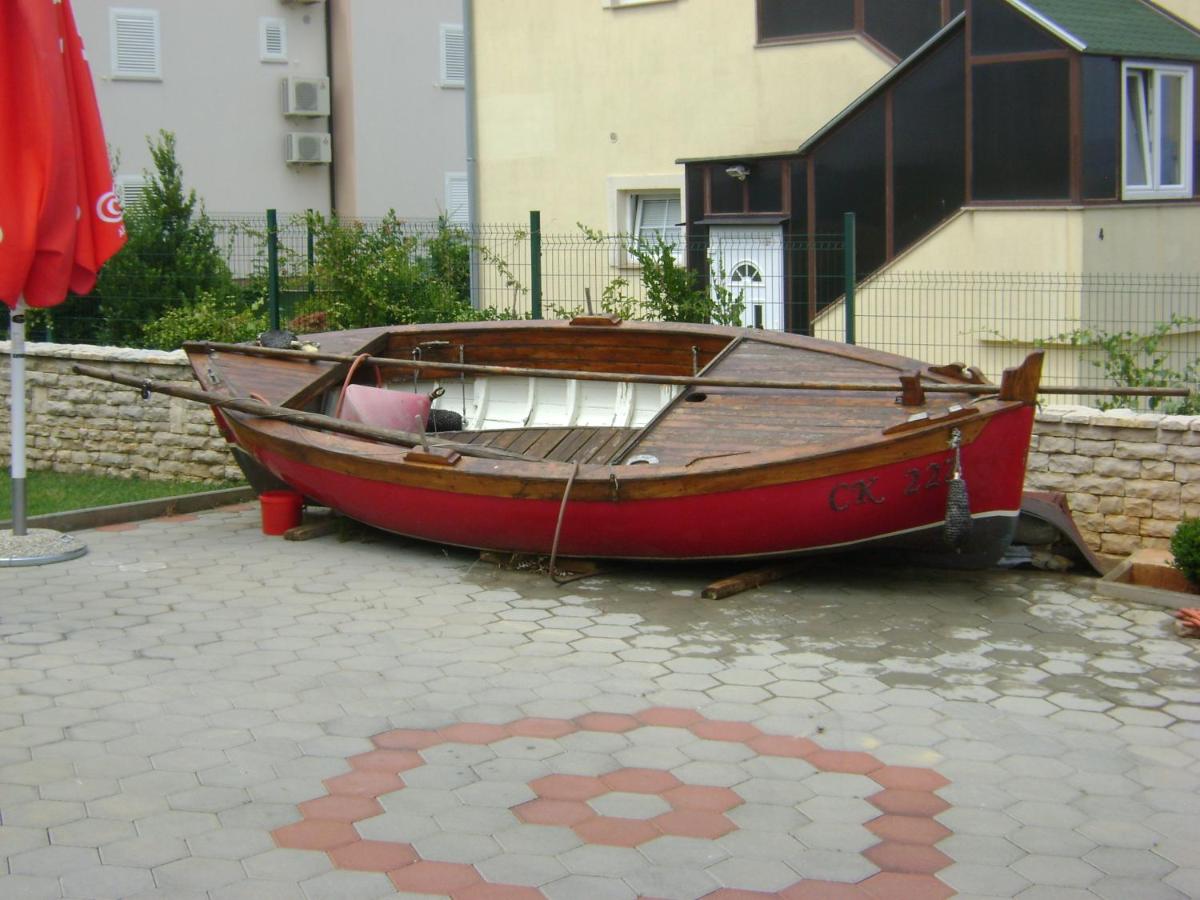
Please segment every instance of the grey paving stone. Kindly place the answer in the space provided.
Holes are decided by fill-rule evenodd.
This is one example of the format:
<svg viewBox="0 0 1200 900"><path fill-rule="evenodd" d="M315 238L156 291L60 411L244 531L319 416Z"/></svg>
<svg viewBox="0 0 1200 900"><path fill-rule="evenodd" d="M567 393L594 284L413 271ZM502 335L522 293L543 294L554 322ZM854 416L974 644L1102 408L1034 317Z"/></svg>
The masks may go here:
<svg viewBox="0 0 1200 900"><path fill-rule="evenodd" d="M690 869L660 866L655 866L628 874L623 880L641 896L680 898L678 900L694 900L714 891L720 886L716 879L704 872L698 872Z"/></svg>
<svg viewBox="0 0 1200 900"><path fill-rule="evenodd" d="M569 872L554 858L542 855L519 853L506 853L489 858L476 864L476 868L485 879L491 882L539 887L565 877Z"/></svg>
<svg viewBox="0 0 1200 900"><path fill-rule="evenodd" d="M355 823L355 828L364 839L405 843L409 843L437 833L440 829L432 817L406 812L388 812Z"/></svg>
<svg viewBox="0 0 1200 900"><path fill-rule="evenodd" d="M197 857L188 857L156 867L153 871L156 884L161 888L195 891L211 891L238 882L246 877L246 872L240 863L231 860Z"/></svg>
<svg viewBox="0 0 1200 900"><path fill-rule="evenodd" d="M777 892L796 883L796 873L781 861L772 860L731 858L707 867L706 872L724 886L735 889L768 892Z"/></svg>
<svg viewBox="0 0 1200 900"><path fill-rule="evenodd" d="M91 868L77 869L63 875L61 881L63 896L73 898L88 898L121 900L154 887L154 881L150 871L142 868L124 867L107 865L99 866Z"/></svg>
<svg viewBox="0 0 1200 900"><path fill-rule="evenodd" d="M100 858L96 849L83 847L57 846L47 846L23 851L11 857L8 861L9 872L14 875L49 876L59 876L71 871L100 865Z"/></svg>
<svg viewBox="0 0 1200 900"><path fill-rule="evenodd" d="M59 880L55 877L0 874L0 895L9 900L56 900L63 896Z"/></svg>
<svg viewBox="0 0 1200 900"><path fill-rule="evenodd" d="M956 863L936 873L937 877L958 892L1003 897L1013 897L1031 885L1029 881L1007 866L997 866L962 863Z"/></svg>
<svg viewBox="0 0 1200 900"><path fill-rule="evenodd" d="M721 844L709 840L672 836L663 836L641 844L636 850L648 861L657 866L703 869L727 858L729 854Z"/></svg>
<svg viewBox="0 0 1200 900"><path fill-rule="evenodd" d="M792 836L807 848L837 850L851 852L861 852L880 842L880 838L863 826L843 823L830 823L824 822L805 825L791 831Z"/></svg>
<svg viewBox="0 0 1200 900"><path fill-rule="evenodd" d="M605 878L582 875L570 875L542 886L541 890L549 900L635 900L637 892L621 881Z"/></svg>
<svg viewBox="0 0 1200 900"><path fill-rule="evenodd" d="M472 864L476 864L496 856L502 852L500 846L490 837L484 834L469 834L445 832L422 838L413 844L420 858L434 861Z"/></svg>
<svg viewBox="0 0 1200 900"><path fill-rule="evenodd" d="M394 886L385 874L353 871L336 870L303 881L301 887L307 900L374 900L385 897L404 896L396 894Z"/></svg>
<svg viewBox="0 0 1200 900"><path fill-rule="evenodd" d="M305 900L305 895L300 885L288 881L256 879L247 879L209 892L208 896L213 900Z"/></svg>
<svg viewBox="0 0 1200 900"><path fill-rule="evenodd" d="M566 827L535 825L521 823L502 830L496 830L492 835L505 852L552 855L561 856L570 850L581 845L581 841L574 831Z"/></svg>
<svg viewBox="0 0 1200 900"><path fill-rule="evenodd" d="M1165 882L1155 882L1139 879L1121 878L1109 876L1092 883L1089 888L1092 892L1105 900L1187 900L1187 896Z"/></svg>
<svg viewBox="0 0 1200 900"><path fill-rule="evenodd" d="M274 848L274 843L268 832L255 829L239 828L222 828L187 838L186 843L191 854L204 857L238 860L243 860Z"/></svg>
<svg viewBox="0 0 1200 900"><path fill-rule="evenodd" d="M438 827L450 833L472 835L491 835L517 826L521 821L508 809L496 807L463 806L449 811L436 814L434 820Z"/></svg>
<svg viewBox="0 0 1200 900"><path fill-rule="evenodd" d="M644 868L648 865L647 857L637 850L629 848L598 845L580 845L564 852L557 853L556 859L572 874L581 875L602 876L608 878L619 878Z"/></svg>
<svg viewBox="0 0 1200 900"><path fill-rule="evenodd" d="M106 865L152 868L186 857L189 852L186 844L178 838L160 834L152 834L104 844L100 849L101 858Z"/></svg>
<svg viewBox="0 0 1200 900"><path fill-rule="evenodd" d="M5 808L3 821L5 825L30 828L45 828L63 825L82 819L86 814L86 809L82 803L57 800L37 800L17 804Z"/></svg>
<svg viewBox="0 0 1200 900"><path fill-rule="evenodd" d="M610 817L634 819L649 819L671 811L672 807L665 799L656 795L614 791L589 799L587 804L600 815Z"/></svg>
<svg viewBox="0 0 1200 900"><path fill-rule="evenodd" d="M136 830L132 823L115 819L87 818L50 829L49 834L51 842L56 845L87 847L97 847L136 836Z"/></svg>
<svg viewBox="0 0 1200 900"><path fill-rule="evenodd" d="M1029 855L1013 863L1011 867L1034 884L1067 887L1085 888L1102 877L1103 873L1083 860L1061 856Z"/></svg>

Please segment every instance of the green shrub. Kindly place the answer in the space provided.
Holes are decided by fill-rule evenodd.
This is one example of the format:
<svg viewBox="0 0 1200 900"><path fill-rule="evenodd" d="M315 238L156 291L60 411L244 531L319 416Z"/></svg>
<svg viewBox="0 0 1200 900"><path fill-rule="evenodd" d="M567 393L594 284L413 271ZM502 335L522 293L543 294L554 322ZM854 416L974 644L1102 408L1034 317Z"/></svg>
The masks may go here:
<svg viewBox="0 0 1200 900"><path fill-rule="evenodd" d="M470 243L465 232L442 219L432 236L410 229L390 211L380 224L371 228L360 222L347 222L313 213L308 219L314 237L315 257L312 277L321 287L320 307L329 330L393 324L458 321L497 317L495 313L483 313L470 306Z"/></svg>
<svg viewBox="0 0 1200 900"><path fill-rule="evenodd" d="M146 346L159 349L176 349L186 341L203 340L232 343L252 340L268 326L264 302L260 300L247 304L231 295L219 295L207 292L168 310L155 322L144 327L144 342Z"/></svg>
<svg viewBox="0 0 1200 900"><path fill-rule="evenodd" d="M1185 519L1176 529L1171 541L1170 548L1174 557L1174 564L1193 585L1200 586L1200 518Z"/></svg>
<svg viewBox="0 0 1200 900"><path fill-rule="evenodd" d="M185 189L182 169L176 157L175 135L160 130L157 140L147 139L155 170L147 173L141 201L124 212L128 243L101 270L93 296L99 300L99 310L104 320L99 339L111 344L140 344L145 328L170 311L175 310L204 295L224 296L237 293L230 270L216 241L216 231L194 190Z"/></svg>
<svg viewBox="0 0 1200 900"><path fill-rule="evenodd" d="M628 293L629 281L623 277L614 278L603 288L600 303L601 311L626 319L647 319L665 321L727 325L740 325L745 306L742 292L735 293L726 286L723 272L713 272L711 286L695 271L681 264L678 259L679 247L656 234L653 242L642 239L629 239L622 248L638 265L646 299L640 302ZM581 223L577 224L585 240L597 244L605 244L609 239L606 235ZM569 311L557 305L552 313L564 317Z"/></svg>
<svg viewBox="0 0 1200 900"><path fill-rule="evenodd" d="M1070 346L1101 353L1101 359L1091 361L1091 365L1102 370L1106 378L1118 387L1186 387L1193 391L1187 398L1150 397L1147 402L1148 408L1161 413L1187 415L1200 414L1200 359L1190 361L1181 369L1169 368L1169 353L1163 346L1168 338L1179 333L1180 329L1200 323L1199 319L1173 314L1168 322L1157 323L1149 332L1132 331L1110 332L1100 329L1078 328L1037 343L1043 346L1065 343ZM1117 397L1099 401L1100 409L1126 408L1139 409L1139 397Z"/></svg>

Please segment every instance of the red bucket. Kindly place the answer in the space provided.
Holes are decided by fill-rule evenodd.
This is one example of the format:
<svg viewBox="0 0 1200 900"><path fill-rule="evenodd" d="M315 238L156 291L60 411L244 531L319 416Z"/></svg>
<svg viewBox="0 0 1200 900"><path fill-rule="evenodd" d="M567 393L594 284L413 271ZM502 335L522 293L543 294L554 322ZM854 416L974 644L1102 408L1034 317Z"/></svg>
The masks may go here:
<svg viewBox="0 0 1200 900"><path fill-rule="evenodd" d="M259 497L261 510L263 533L269 535L282 535L289 529L301 524L303 497L297 492L285 490L264 491Z"/></svg>

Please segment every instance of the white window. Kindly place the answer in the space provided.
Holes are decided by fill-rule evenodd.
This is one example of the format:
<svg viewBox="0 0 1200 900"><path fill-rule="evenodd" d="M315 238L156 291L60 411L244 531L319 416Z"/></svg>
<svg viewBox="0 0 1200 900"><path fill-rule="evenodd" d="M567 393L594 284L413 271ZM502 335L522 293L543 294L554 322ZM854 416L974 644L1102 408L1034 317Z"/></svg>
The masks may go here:
<svg viewBox="0 0 1200 900"><path fill-rule="evenodd" d="M602 0L602 6L609 8L614 8L645 5L656 3L671 2L674 0Z"/></svg>
<svg viewBox="0 0 1200 900"><path fill-rule="evenodd" d="M445 174L445 214L448 222L453 225L465 228L469 223L469 199L467 174L457 172Z"/></svg>
<svg viewBox="0 0 1200 900"><path fill-rule="evenodd" d="M644 193L631 195L632 227L629 231L634 238L651 246L657 246L657 239L661 238L678 249L682 250L681 205L679 192L670 193Z"/></svg>
<svg viewBox="0 0 1200 900"><path fill-rule="evenodd" d="M440 85L445 88L464 87L466 71L466 49L462 25L442 24L440 28Z"/></svg>
<svg viewBox="0 0 1200 900"><path fill-rule="evenodd" d="M259 17L259 40L260 60L264 62L287 62L287 38L286 21L280 18L270 17Z"/></svg>
<svg viewBox="0 0 1200 900"><path fill-rule="evenodd" d="M118 8L111 8L110 16L111 72L113 79L161 80L161 60L159 18L157 10Z"/></svg>
<svg viewBox="0 0 1200 900"><path fill-rule="evenodd" d="M1192 193L1193 93L1193 75L1190 67L1174 66L1126 61L1123 65L1123 195L1125 199L1190 197Z"/></svg>
<svg viewBox="0 0 1200 900"><path fill-rule="evenodd" d="M139 175L119 175L115 180L116 193L123 209L129 210L143 203L146 190L146 179Z"/></svg>

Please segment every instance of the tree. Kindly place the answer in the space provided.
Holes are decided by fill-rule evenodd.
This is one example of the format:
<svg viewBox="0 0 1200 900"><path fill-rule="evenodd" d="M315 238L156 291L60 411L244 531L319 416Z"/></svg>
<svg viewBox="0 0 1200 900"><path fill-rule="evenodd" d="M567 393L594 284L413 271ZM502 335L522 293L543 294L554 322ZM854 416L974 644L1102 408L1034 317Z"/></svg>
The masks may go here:
<svg viewBox="0 0 1200 900"><path fill-rule="evenodd" d="M129 242L101 271L92 297L99 300L99 312L104 321L97 339L114 344L142 344L145 327L170 310L195 302L198 297L227 297L237 292L228 266L217 244L216 231L194 190L185 189L182 169L177 159L175 135L161 130L156 139L147 139L155 170L146 173L145 188L139 201L124 212Z"/></svg>

